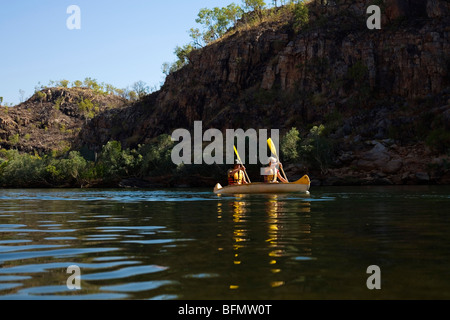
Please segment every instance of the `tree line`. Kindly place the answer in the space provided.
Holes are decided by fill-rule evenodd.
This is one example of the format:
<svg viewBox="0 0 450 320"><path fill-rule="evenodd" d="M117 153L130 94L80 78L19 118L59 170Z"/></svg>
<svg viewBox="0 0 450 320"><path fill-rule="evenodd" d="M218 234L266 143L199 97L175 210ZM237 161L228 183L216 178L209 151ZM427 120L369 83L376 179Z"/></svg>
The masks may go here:
<svg viewBox="0 0 450 320"><path fill-rule="evenodd" d="M112 94L122 97L128 100L134 101L139 99L146 95L152 93L158 89L155 87L151 87L141 80L135 82L130 86L125 87L127 88L118 88L110 84L102 82L98 82L97 80L90 77L88 77L83 80L85 81L78 80L71 82L65 79L56 81L51 80L47 86L43 86L39 84L34 88L36 92L49 87L77 88L86 88L91 89L94 93L107 95Z"/></svg>
<svg viewBox="0 0 450 320"><path fill-rule="evenodd" d="M141 80L135 82L130 86L123 88L118 88L110 84L98 81L90 77L86 77L83 81L79 80L71 81L65 79L59 80L50 80L47 85L42 85L40 82L35 86L33 95L38 93L44 89L53 87L72 88L86 88L91 89L94 93L106 95L113 94L121 97L130 101L136 101L147 95L152 93L158 90L158 87L154 86L149 86L148 84ZM4 98L0 96L0 106L13 107L13 103L4 102ZM25 91L20 88L19 93L20 103L25 102Z"/></svg>
<svg viewBox="0 0 450 320"><path fill-rule="evenodd" d="M0 187L26 188L35 187L81 187L104 186L119 186L121 181L125 179L142 179L150 177L166 177L164 181L168 185L184 181L194 182L199 177L213 178L216 182L226 180L227 165L175 165L171 159L174 143L170 135L163 134L148 144L126 149L117 141L111 141L104 145L101 151L95 155L83 149L79 150L68 150L63 153L56 151L46 155L22 153L15 149L7 150L0 148ZM325 127L322 125L313 127L305 137L301 137L299 132L295 127L280 138L280 155L284 161L291 163L300 163L306 168L319 168L324 172L331 165L335 150L333 142L324 135ZM247 169L256 176L260 169L259 165L247 165Z"/></svg>

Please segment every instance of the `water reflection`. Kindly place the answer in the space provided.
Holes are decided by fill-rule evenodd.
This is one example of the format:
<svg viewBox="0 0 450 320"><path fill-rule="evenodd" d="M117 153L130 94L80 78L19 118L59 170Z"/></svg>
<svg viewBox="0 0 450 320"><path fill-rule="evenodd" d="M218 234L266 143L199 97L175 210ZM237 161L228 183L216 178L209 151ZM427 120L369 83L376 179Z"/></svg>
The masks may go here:
<svg viewBox="0 0 450 320"><path fill-rule="evenodd" d="M440 186L430 190L426 187L422 192L391 188L387 190L356 188L338 188L315 190L310 199L296 195L245 195L216 197L211 191L183 190L179 192L139 191L133 199L133 191L54 191L20 191L21 198L16 198L17 192L2 192L0 196L0 299L185 299L189 300L220 299L337 299L372 298L374 293L367 290L365 273L368 265L377 264L384 270L383 279L391 286L380 291L377 298L448 298L450 285L447 267L450 262L448 232L450 217L443 208L448 208L450 189ZM82 269L82 290L78 292L67 291L67 266L77 264ZM421 276L422 283L410 282Z"/></svg>
<svg viewBox="0 0 450 320"><path fill-rule="evenodd" d="M301 200L284 195L236 195L231 201L218 201L217 206L217 215L219 220L223 219L227 211L232 214L232 240L233 264L237 268L244 268L243 264L253 262L255 254L266 251L266 259L257 259L266 265L258 265L254 268L266 270L267 276L260 279L272 279L269 284L272 289L286 285L283 276L283 267L287 258L299 261L298 257L312 257L311 225L307 221L312 208L307 198ZM255 253L255 240L260 234L261 225L265 230L266 235L257 248L259 252ZM229 285L229 289L234 290L239 289L242 285L234 282ZM302 244L300 246L292 245L292 239L296 237L295 241ZM247 243L251 243L252 250L248 250Z"/></svg>

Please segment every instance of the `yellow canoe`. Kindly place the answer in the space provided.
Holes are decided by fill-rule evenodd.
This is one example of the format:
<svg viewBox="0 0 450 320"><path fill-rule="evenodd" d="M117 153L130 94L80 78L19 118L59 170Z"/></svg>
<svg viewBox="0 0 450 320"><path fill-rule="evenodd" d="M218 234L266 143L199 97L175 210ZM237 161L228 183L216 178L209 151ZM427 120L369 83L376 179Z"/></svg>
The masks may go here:
<svg viewBox="0 0 450 320"><path fill-rule="evenodd" d="M288 183L254 183L239 185L235 185L223 187L218 183L214 189L214 194L264 194L295 193L299 192L308 193L310 186L310 178L306 175L296 182Z"/></svg>

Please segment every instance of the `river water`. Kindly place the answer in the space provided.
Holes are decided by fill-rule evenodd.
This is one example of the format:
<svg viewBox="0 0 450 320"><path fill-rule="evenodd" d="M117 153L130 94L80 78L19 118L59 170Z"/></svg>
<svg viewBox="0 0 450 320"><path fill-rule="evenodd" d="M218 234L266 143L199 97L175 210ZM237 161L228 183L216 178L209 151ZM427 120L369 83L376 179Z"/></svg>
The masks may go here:
<svg viewBox="0 0 450 320"><path fill-rule="evenodd" d="M353 187L313 188L309 197L295 194L287 195L216 196L209 189L137 190L0 190L0 299L118 299L249 300L370 299L450 299L450 187L413 186L409 187ZM70 290L70 285L78 285L74 275L68 269L71 265L79 268L80 289ZM373 276L369 282L381 284L381 289L369 289L366 282ZM379 266L380 273L368 273L368 266Z"/></svg>

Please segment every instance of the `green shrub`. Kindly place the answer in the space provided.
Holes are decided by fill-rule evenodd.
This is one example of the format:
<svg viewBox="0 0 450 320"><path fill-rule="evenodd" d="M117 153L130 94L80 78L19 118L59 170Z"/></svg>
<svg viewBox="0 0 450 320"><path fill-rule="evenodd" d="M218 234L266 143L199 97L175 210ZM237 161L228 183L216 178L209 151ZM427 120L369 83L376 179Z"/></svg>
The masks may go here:
<svg viewBox="0 0 450 320"><path fill-rule="evenodd" d="M148 145L140 147L138 152L142 156L142 160L139 171L140 176L148 176L166 174L171 173L176 167L173 163L171 159L171 154L174 143L172 140L170 135L161 135L156 139L155 143Z"/></svg>
<svg viewBox="0 0 450 320"><path fill-rule="evenodd" d="M53 175L53 178L56 180L57 184L82 184L83 181L88 179L89 175L87 171L88 167L88 162L81 156L79 152L71 151L66 159L53 160L51 165L55 166L57 175Z"/></svg>
<svg viewBox="0 0 450 320"><path fill-rule="evenodd" d="M439 128L432 130L427 137L425 141L427 145L435 151L440 153L443 154L450 154L450 131L449 131L444 128Z"/></svg>
<svg viewBox="0 0 450 320"><path fill-rule="evenodd" d="M90 99L85 98L83 99L77 103L79 108L79 112L85 117L86 121L95 117L95 115L99 110L99 106L91 101Z"/></svg>
<svg viewBox="0 0 450 320"><path fill-rule="evenodd" d="M41 107L43 102L46 99L47 95L47 94L41 91L37 91L36 93L36 97L41 103Z"/></svg>
<svg viewBox="0 0 450 320"><path fill-rule="evenodd" d="M280 148L283 158L287 161L295 162L299 160L300 158L299 150L300 138L299 132L296 128L292 128L281 140Z"/></svg>
<svg viewBox="0 0 450 320"><path fill-rule="evenodd" d="M34 186L38 184L42 184L45 180L45 168L43 160L40 157L27 154L21 154L16 150L10 150L3 153L3 157L7 159L5 160L0 167L0 184L4 186L10 186L21 187Z"/></svg>
<svg viewBox="0 0 450 320"><path fill-rule="evenodd" d="M294 5L293 13L294 19L293 24L294 30L298 32L299 31L305 26L309 23L309 11L307 6L302 2Z"/></svg>
<svg viewBox="0 0 450 320"><path fill-rule="evenodd" d="M63 104L65 100L64 97L59 97L55 102L55 106L54 104L53 109L58 110L60 110L61 105Z"/></svg>
<svg viewBox="0 0 450 320"><path fill-rule="evenodd" d="M302 158L309 167L318 168L320 169L322 173L326 173L327 170L331 164L335 152L333 143L330 139L325 136L325 128L324 124L319 126L314 126L310 131L310 133L306 139L305 139L300 148Z"/></svg>
<svg viewBox="0 0 450 320"><path fill-rule="evenodd" d="M116 141L110 141L103 147L98 159L98 162L96 166L97 174L106 181L112 181L117 180L123 177L127 177L134 173L139 166L142 159L135 151L123 150L120 142Z"/></svg>
<svg viewBox="0 0 450 320"><path fill-rule="evenodd" d="M11 145L13 146L17 145L20 141L20 137L19 134L15 134L10 136L9 136L8 140Z"/></svg>
<svg viewBox="0 0 450 320"><path fill-rule="evenodd" d="M76 87L82 87L83 83L82 81L78 80L77 80L73 82L73 86Z"/></svg>

